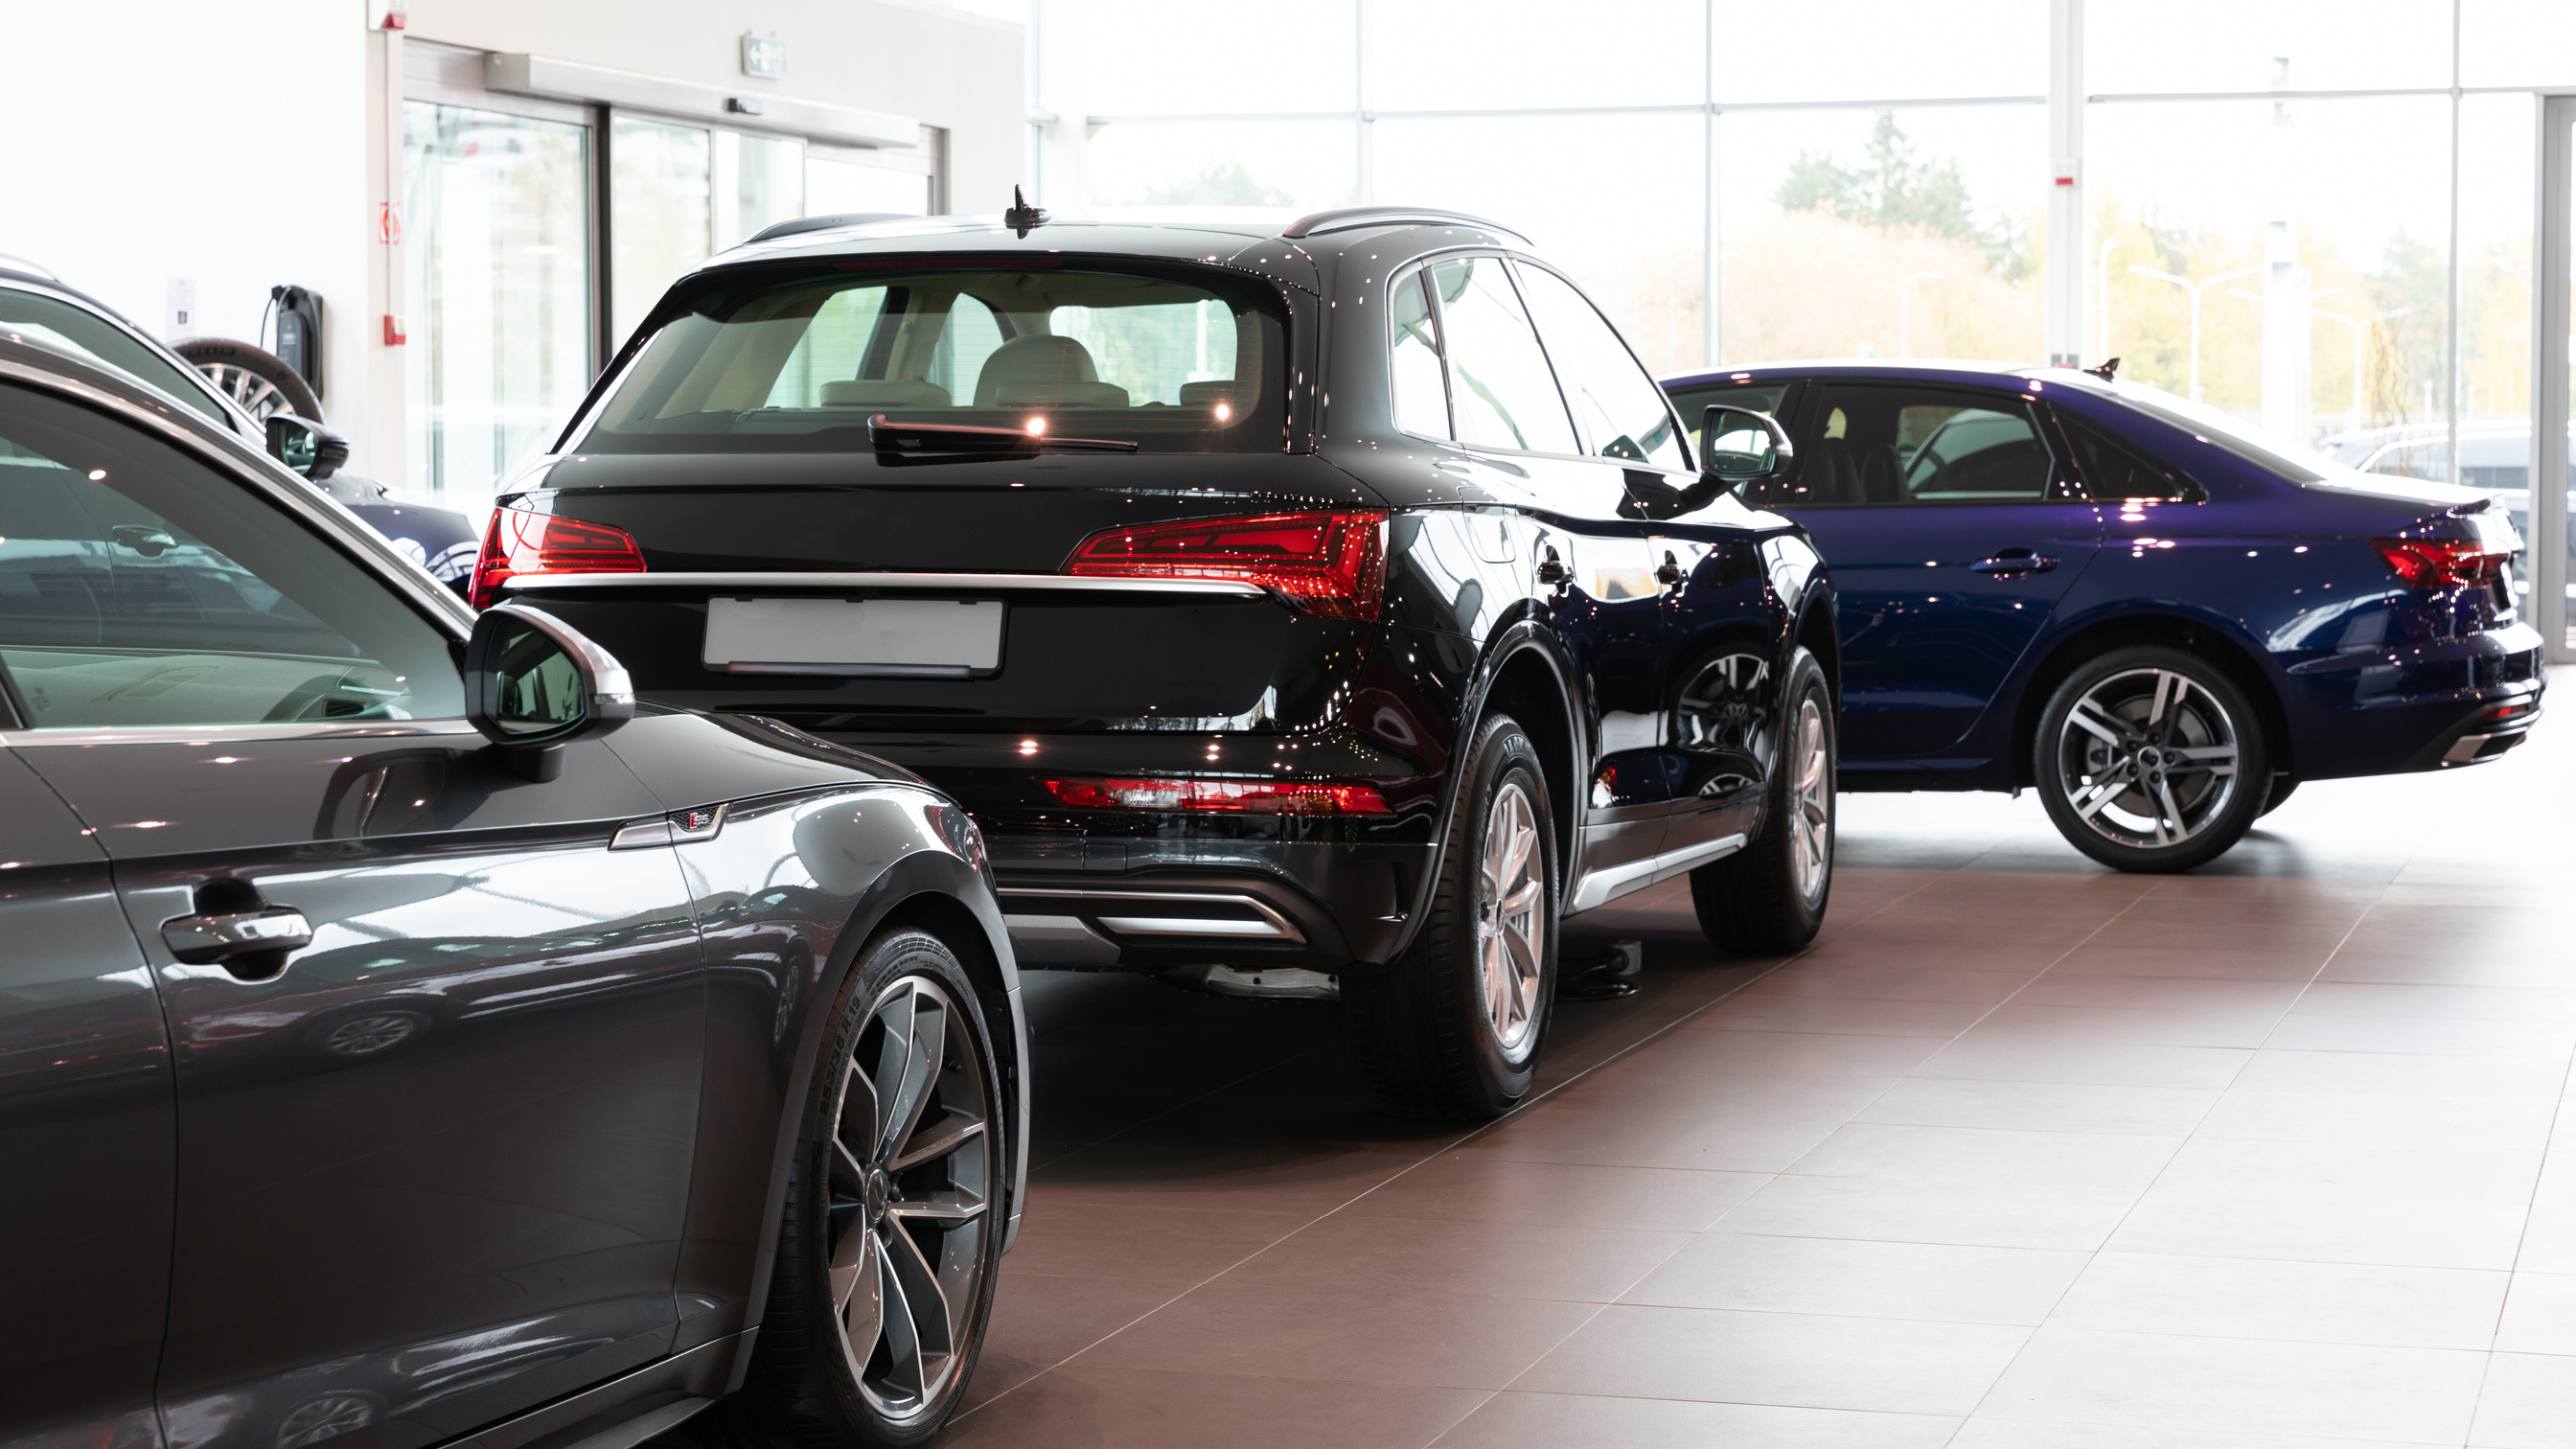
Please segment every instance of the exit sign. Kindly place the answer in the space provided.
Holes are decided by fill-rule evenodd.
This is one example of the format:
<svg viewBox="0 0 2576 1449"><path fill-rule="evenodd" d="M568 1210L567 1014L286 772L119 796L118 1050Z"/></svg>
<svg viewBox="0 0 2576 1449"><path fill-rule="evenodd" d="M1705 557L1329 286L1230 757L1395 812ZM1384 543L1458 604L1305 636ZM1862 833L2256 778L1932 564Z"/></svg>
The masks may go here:
<svg viewBox="0 0 2576 1449"><path fill-rule="evenodd" d="M785 51L783 42L775 38L767 38L746 34L741 41L743 74L754 78L779 79L785 75Z"/></svg>

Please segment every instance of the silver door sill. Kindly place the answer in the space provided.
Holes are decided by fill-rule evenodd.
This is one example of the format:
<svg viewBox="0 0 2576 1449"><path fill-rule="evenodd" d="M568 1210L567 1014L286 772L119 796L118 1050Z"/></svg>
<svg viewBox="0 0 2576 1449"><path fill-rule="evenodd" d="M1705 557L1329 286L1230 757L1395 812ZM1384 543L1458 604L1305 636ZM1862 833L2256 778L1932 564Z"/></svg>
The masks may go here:
<svg viewBox="0 0 2576 1449"><path fill-rule="evenodd" d="M1747 838L1739 832L1638 861L1587 873L1578 883L1565 910L1567 917L1593 909L1614 899L1682 875L1695 868L1743 849Z"/></svg>

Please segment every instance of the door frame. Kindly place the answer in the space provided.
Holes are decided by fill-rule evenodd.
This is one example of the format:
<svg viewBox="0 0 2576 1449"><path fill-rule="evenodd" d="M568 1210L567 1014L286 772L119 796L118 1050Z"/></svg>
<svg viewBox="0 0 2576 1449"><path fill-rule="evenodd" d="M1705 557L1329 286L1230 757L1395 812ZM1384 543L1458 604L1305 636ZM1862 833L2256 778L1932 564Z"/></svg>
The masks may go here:
<svg viewBox="0 0 2576 1449"><path fill-rule="evenodd" d="M2571 208L2576 202L2576 94L2542 94L2538 98L2538 167L2534 257L2534 323L2531 390L2533 427L2530 460L2530 550L2527 556L2533 624L2543 635L2545 661L2560 664L2576 662L2576 648L2570 647L2567 589L2570 567L2567 527L2571 265L2576 265L2576 252L2571 252Z"/></svg>

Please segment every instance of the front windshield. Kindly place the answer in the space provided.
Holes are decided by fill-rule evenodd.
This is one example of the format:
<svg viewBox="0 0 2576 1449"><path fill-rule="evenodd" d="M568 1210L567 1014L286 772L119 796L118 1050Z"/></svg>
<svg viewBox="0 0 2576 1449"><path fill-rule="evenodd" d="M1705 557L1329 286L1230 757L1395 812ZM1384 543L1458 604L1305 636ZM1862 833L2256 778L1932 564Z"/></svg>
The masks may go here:
<svg viewBox="0 0 2576 1449"><path fill-rule="evenodd" d="M575 446L590 453L858 452L872 447L867 421L881 412L901 422L957 424L1133 443L1146 452L1276 451L1285 432L1284 331L1275 303L1247 284L1206 275L1064 267L1023 259L987 264L866 259L790 269L744 268L707 275L644 346Z"/></svg>

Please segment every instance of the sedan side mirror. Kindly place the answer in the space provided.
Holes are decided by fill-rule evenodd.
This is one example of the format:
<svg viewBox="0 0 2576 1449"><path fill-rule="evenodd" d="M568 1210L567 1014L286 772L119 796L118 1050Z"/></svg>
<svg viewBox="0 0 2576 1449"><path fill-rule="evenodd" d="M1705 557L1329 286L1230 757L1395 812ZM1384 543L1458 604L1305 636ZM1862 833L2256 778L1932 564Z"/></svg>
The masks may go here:
<svg viewBox="0 0 2576 1449"><path fill-rule="evenodd" d="M525 604L506 603L485 610L477 620L466 651L464 675L467 720L493 742L512 769L531 781L549 781L561 775L564 744L610 732L634 716L635 699L629 674L614 657L558 618Z"/></svg>
<svg viewBox="0 0 2576 1449"><path fill-rule="evenodd" d="M1704 472L1718 477L1731 487L1767 479L1782 473L1794 458L1794 447L1779 422L1768 413L1725 404L1711 404L1703 412L1701 435L1701 466Z"/></svg>
<svg viewBox="0 0 2576 1449"><path fill-rule="evenodd" d="M329 478L348 460L350 449L345 438L312 420L288 413L271 414L265 421L267 452L292 470L318 483Z"/></svg>

